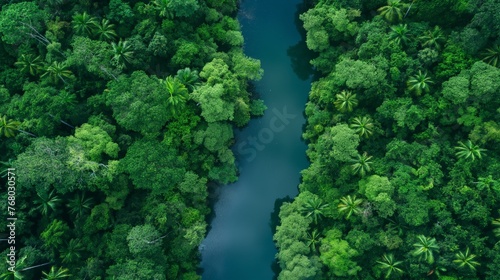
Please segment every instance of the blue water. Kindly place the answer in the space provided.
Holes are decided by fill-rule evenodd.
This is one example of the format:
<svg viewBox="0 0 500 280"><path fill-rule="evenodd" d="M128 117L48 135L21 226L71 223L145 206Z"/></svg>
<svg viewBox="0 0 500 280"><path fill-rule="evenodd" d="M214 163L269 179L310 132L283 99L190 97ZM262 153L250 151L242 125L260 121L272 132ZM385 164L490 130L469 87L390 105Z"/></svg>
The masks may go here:
<svg viewBox="0 0 500 280"><path fill-rule="evenodd" d="M236 131L236 143L233 148L237 159L240 173L238 182L220 188L217 200L213 208L215 216L211 223L211 229L200 247L202 258L203 280L271 280L275 275L272 269L276 251L272 238L271 214L274 210L275 201L287 196L294 197L298 192L297 188L300 178L300 171L309 165L305 155L306 145L301 138L302 130L305 120L303 113L310 86L308 63L292 66L292 61L308 60L308 53L301 54L300 42L304 43L297 27L297 12L302 0L242 0L239 17L245 39L245 53L249 56L260 60L264 71L263 79L255 83L256 90L269 108L263 117L252 120L249 125L240 131ZM289 57L290 52L296 57Z"/></svg>

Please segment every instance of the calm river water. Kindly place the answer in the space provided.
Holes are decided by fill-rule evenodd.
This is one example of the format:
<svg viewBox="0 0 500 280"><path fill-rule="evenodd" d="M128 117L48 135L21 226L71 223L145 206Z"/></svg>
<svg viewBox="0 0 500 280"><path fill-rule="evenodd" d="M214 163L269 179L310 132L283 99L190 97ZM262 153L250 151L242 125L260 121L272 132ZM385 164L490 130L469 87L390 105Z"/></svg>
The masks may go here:
<svg viewBox="0 0 500 280"><path fill-rule="evenodd" d="M309 77L311 72L308 62L310 58L298 28L298 13L302 7L302 0L242 0L239 16L245 41L245 53L251 57L260 59L264 73L263 79L255 83L256 91L265 102L268 109L263 117L252 120L249 125L240 131L236 131L236 142L233 148L237 159L240 173L239 180L235 183L220 188L213 210L215 215L211 222L208 234L200 247L202 258L201 266L203 280L271 280L276 276L272 268L276 252L272 237L272 215L276 201L288 196L293 197L298 193L297 186L300 180L300 171L309 165L305 153L306 145L301 138L302 131L305 120L303 113L311 81Z"/></svg>

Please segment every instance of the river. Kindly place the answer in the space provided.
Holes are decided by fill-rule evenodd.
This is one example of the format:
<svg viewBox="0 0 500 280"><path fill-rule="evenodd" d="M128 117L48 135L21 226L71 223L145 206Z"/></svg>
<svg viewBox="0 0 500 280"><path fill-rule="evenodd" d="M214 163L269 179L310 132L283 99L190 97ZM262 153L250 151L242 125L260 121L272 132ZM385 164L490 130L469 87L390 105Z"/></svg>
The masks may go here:
<svg viewBox="0 0 500 280"><path fill-rule="evenodd" d="M203 280L271 280L277 275L273 269L276 251L272 238L274 225L271 218L275 208L275 203L282 201L286 197L295 197L298 192L297 187L300 181L300 172L309 165L305 154L306 145L301 136L305 122L303 113L309 90L311 69L308 63L311 55L307 50L299 29L298 13L303 7L302 0L242 0L240 6L239 18L245 42L244 50L247 55L260 60L264 71L264 77L254 84L256 91L265 102L268 108L264 116L251 120L248 126L235 132L236 142L233 148L238 164L240 175L236 183L220 187L213 208L214 214L207 237L200 246L202 257L201 267Z"/></svg>

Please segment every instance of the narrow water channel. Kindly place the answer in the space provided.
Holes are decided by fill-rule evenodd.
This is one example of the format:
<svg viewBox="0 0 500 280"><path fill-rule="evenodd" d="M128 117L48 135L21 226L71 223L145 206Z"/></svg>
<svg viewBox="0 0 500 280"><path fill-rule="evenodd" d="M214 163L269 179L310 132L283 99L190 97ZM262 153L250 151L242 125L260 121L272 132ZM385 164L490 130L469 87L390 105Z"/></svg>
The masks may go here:
<svg viewBox="0 0 500 280"><path fill-rule="evenodd" d="M297 25L298 9L302 8L302 0L241 0L239 18L245 40L245 53L251 57L260 59L264 73L263 79L255 84L255 89L266 104L268 109L263 117L251 121L249 125L240 131L236 131L236 142L233 149L237 158L240 175L236 183L221 187L213 209L215 216L211 223L210 231L200 247L202 258L201 266L203 280L272 280L275 275L272 269L276 251L272 238L271 214L274 210L276 200L295 196L298 192L297 188L300 178L300 171L308 166L305 153L306 145L301 138L302 130L305 121L303 113L310 85L308 62L310 54L306 52Z"/></svg>

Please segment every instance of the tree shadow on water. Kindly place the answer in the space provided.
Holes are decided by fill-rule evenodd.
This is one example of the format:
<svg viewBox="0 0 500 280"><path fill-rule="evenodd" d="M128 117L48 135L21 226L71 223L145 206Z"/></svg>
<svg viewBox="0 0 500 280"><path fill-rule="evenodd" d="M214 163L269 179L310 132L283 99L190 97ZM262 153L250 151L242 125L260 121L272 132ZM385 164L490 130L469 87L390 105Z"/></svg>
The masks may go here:
<svg viewBox="0 0 500 280"><path fill-rule="evenodd" d="M292 198L288 196L285 197L280 199L276 199L273 212L271 213L270 226L272 231L273 237L276 232L276 228L279 224L280 223L279 216L279 212L282 205L286 202L292 202L293 198ZM281 270L280 266L277 259L275 258L271 265L271 268L274 273L273 280L277 280L277 278Z"/></svg>
<svg viewBox="0 0 500 280"><path fill-rule="evenodd" d="M301 39L296 45L290 46L287 50L287 54L290 58L292 68L295 73L301 80L305 80L309 79L311 75L316 74L310 62L310 61L318 55L307 48L306 39L306 32L303 26L303 22L299 19L299 15L307 11L313 5L312 1L307 1L307 0L297 5L297 9L294 17L295 21L295 25L299 33L300 33Z"/></svg>

